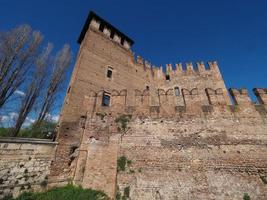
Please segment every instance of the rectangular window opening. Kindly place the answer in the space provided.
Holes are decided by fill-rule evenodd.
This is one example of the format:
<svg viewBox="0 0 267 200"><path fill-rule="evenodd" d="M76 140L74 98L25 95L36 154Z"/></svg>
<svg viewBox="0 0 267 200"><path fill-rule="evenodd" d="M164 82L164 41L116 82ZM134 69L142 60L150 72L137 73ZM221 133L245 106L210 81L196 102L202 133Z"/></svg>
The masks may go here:
<svg viewBox="0 0 267 200"><path fill-rule="evenodd" d="M110 105L110 96L108 94L104 93L103 96L102 102L102 106L107 107L111 106Z"/></svg>
<svg viewBox="0 0 267 200"><path fill-rule="evenodd" d="M166 80L170 81L170 75L167 74L166 76Z"/></svg>
<svg viewBox="0 0 267 200"><path fill-rule="evenodd" d="M174 88L175 92L175 96L180 96L180 92L179 87L176 87Z"/></svg>
<svg viewBox="0 0 267 200"><path fill-rule="evenodd" d="M107 76L108 78L112 78L112 68L109 67L107 71Z"/></svg>

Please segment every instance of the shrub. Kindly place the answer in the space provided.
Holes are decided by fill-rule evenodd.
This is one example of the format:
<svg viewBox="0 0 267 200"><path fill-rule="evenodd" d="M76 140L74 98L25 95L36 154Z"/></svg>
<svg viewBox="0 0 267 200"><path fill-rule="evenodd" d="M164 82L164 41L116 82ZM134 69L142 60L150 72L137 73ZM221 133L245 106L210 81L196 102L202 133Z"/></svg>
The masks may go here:
<svg viewBox="0 0 267 200"><path fill-rule="evenodd" d="M251 200L250 196L246 193L244 193L243 198L243 200Z"/></svg>
<svg viewBox="0 0 267 200"><path fill-rule="evenodd" d="M81 187L75 186L70 184L64 187L54 188L49 190L45 192L37 193L25 192L21 194L18 198L14 199L11 198L10 200L67 200L83 200L87 199L92 200L107 200L108 198L103 192L89 189L84 189Z"/></svg>
<svg viewBox="0 0 267 200"><path fill-rule="evenodd" d="M125 156L121 156L117 161L118 170L116 171L125 171L126 161L127 163L127 158Z"/></svg>
<svg viewBox="0 0 267 200"><path fill-rule="evenodd" d="M131 120L132 116L131 115L127 115L123 114L124 115L121 115L115 119L115 122L119 125L118 127L118 131L122 131L121 130L125 132L127 128L128 122Z"/></svg>
<svg viewBox="0 0 267 200"><path fill-rule="evenodd" d="M8 128L0 127L0 137L7 137L11 136L10 133L11 128Z"/></svg>
<svg viewBox="0 0 267 200"><path fill-rule="evenodd" d="M130 186L128 186L124 188L124 196L128 198L130 194Z"/></svg>

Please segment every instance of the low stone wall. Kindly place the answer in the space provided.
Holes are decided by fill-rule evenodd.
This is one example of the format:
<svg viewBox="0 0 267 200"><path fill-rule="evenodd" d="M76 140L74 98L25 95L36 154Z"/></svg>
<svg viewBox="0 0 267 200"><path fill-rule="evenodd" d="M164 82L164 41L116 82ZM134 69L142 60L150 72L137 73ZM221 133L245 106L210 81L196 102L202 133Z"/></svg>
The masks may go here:
<svg viewBox="0 0 267 200"><path fill-rule="evenodd" d="M50 166L55 154L55 150L57 143L49 140L39 139L13 138L0 138L0 199L8 195L12 194L15 196L19 195L22 191L39 191L45 188L47 184L47 179L50 172Z"/></svg>

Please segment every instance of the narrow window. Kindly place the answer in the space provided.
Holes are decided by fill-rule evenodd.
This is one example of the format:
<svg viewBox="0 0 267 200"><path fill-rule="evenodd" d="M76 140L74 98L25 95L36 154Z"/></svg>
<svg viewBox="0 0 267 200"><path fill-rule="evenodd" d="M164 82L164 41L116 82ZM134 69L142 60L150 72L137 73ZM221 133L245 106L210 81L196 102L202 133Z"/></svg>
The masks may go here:
<svg viewBox="0 0 267 200"><path fill-rule="evenodd" d="M108 67L107 73L107 77L111 79L112 77L112 68L110 67Z"/></svg>
<svg viewBox="0 0 267 200"><path fill-rule="evenodd" d="M104 93L103 96L102 102L102 106L109 107L110 105L110 96L108 94Z"/></svg>
<svg viewBox="0 0 267 200"><path fill-rule="evenodd" d="M170 81L170 75L167 74L166 76L166 80Z"/></svg>
<svg viewBox="0 0 267 200"><path fill-rule="evenodd" d="M175 92L175 96L180 96L180 92L179 87L176 87L174 88Z"/></svg>

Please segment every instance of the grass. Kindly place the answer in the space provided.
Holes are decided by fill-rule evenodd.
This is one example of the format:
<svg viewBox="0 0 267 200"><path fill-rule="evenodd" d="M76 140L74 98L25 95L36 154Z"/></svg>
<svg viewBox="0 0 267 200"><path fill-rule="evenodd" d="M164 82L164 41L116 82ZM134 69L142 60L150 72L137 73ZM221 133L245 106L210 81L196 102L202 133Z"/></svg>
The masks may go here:
<svg viewBox="0 0 267 200"><path fill-rule="evenodd" d="M70 184L64 187L54 188L49 190L45 192L36 193L26 192L23 193L18 197L14 199L10 197L5 199L6 200L108 200L109 198L103 192L89 189L83 189L82 187L76 186Z"/></svg>

